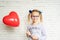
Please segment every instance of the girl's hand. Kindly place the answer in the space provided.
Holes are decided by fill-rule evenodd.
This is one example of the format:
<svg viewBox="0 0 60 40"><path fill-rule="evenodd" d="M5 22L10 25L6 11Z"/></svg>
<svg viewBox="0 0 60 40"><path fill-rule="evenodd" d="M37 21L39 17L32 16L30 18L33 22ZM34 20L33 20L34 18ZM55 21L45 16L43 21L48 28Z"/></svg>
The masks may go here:
<svg viewBox="0 0 60 40"><path fill-rule="evenodd" d="M38 37L34 35L32 36L32 40L38 40Z"/></svg>
<svg viewBox="0 0 60 40"><path fill-rule="evenodd" d="M28 30L26 33L27 37L31 36L31 34Z"/></svg>

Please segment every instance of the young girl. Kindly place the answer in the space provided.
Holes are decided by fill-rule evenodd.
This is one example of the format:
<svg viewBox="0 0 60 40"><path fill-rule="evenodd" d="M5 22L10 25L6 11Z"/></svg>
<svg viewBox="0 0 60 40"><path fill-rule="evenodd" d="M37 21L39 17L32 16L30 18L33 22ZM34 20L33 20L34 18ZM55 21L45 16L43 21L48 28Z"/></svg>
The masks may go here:
<svg viewBox="0 0 60 40"><path fill-rule="evenodd" d="M28 25L26 34L29 39L30 40L45 40L45 36L46 36L44 28L42 25L42 15L40 11L35 9L33 10L31 11L30 9L28 16L28 20L29 24L31 21L29 20L32 20L32 23L29 25Z"/></svg>

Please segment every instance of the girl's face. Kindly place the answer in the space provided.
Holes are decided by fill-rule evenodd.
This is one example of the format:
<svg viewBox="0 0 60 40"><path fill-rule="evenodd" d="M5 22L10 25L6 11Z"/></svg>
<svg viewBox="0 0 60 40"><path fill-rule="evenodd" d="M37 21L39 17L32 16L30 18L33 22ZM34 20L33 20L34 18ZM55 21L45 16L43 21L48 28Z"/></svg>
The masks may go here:
<svg viewBox="0 0 60 40"><path fill-rule="evenodd" d="M33 22L37 22L39 19L40 18L39 14L40 16L39 12L32 12L31 18Z"/></svg>

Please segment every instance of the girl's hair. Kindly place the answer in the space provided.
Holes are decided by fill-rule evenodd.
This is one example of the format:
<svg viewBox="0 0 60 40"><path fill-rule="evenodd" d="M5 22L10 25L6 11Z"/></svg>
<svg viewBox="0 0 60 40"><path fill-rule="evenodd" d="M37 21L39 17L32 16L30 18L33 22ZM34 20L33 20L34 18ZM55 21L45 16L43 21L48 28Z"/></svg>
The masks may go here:
<svg viewBox="0 0 60 40"><path fill-rule="evenodd" d="M32 12L38 12L40 16L40 22L42 22L42 16L41 11L35 9L33 10L29 10L28 19L29 24L30 22L30 20Z"/></svg>

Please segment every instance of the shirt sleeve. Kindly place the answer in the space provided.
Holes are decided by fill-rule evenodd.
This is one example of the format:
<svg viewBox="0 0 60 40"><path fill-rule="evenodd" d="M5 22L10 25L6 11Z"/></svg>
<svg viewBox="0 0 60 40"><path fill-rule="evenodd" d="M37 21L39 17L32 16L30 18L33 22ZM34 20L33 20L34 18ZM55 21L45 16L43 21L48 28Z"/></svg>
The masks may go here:
<svg viewBox="0 0 60 40"><path fill-rule="evenodd" d="M46 31L43 25L41 25L41 31L42 37L41 38L42 40L46 40Z"/></svg>
<svg viewBox="0 0 60 40"><path fill-rule="evenodd" d="M27 31L30 31L30 26L28 24L27 29Z"/></svg>

